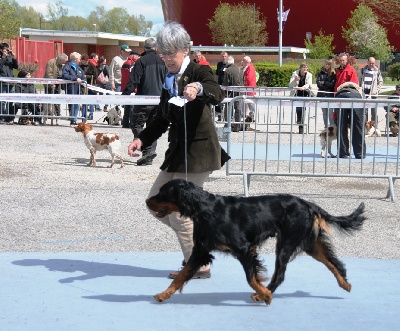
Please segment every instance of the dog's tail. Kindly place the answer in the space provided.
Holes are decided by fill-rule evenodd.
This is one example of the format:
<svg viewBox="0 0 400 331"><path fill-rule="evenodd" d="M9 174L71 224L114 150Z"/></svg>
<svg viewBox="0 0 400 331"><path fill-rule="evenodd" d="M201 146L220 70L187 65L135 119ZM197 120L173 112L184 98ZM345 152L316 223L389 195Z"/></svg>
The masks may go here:
<svg viewBox="0 0 400 331"><path fill-rule="evenodd" d="M319 212L323 220L328 224L333 226L342 232L350 234L361 229L363 224L366 219L365 215L364 217L365 206L362 202L354 212L347 216L335 216L331 215L322 209ZM323 228L322 224L319 225Z"/></svg>

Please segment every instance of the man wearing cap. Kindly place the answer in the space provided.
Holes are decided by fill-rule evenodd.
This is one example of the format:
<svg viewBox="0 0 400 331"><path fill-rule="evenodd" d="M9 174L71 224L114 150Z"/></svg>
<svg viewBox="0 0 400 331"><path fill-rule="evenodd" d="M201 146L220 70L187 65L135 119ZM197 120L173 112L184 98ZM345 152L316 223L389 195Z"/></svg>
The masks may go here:
<svg viewBox="0 0 400 331"><path fill-rule="evenodd" d="M125 44L121 46L120 55L115 56L112 60L110 64L110 74L109 78L112 90L119 92L121 91L121 80L122 76L121 71L123 65L126 60L128 59L130 52L132 52L128 45Z"/></svg>
<svg viewBox="0 0 400 331"><path fill-rule="evenodd" d="M160 96L162 91L162 86L166 77L167 69L164 62L156 52L156 42L154 38L147 38L144 43L144 51L131 71L128 83L126 87L123 91L123 95L130 95L136 88L136 95ZM130 123L134 138L138 137L139 133L144 129L144 125L149 123L156 113L157 106L134 106L132 112ZM156 151L157 140L149 147L142 150L142 158L137 160L137 165L142 166L151 165L156 156L155 149Z"/></svg>

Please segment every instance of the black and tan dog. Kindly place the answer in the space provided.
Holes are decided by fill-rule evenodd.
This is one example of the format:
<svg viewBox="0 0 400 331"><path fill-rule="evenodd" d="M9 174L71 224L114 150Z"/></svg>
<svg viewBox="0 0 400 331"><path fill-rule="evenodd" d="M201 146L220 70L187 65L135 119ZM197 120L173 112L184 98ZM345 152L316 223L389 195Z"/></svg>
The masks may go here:
<svg viewBox="0 0 400 331"><path fill-rule="evenodd" d="M179 274L165 291L156 295L155 299L160 302L170 298L177 290L181 291L185 283L190 280L200 267L211 262L214 257L209 253L213 251L221 251L232 255L239 260L245 271L248 283L256 291L251 296L253 300L271 304L272 294L283 281L287 264L300 252L304 252L321 262L333 273L340 287L347 291L351 291L351 284L347 282L345 266L334 253L334 248L329 238L330 225L348 234L360 229L364 221L364 204L362 204L349 216L332 216L315 204L291 195L269 195L249 197L220 196L209 193L189 182L177 179L169 182L162 186L159 193L146 201L148 207L155 212L157 217L164 217L174 211L192 219L194 224L193 236L194 245L191 257ZM267 288L262 283L265 279L260 275L265 270L258 255L257 249L270 237L277 237L275 271Z"/></svg>

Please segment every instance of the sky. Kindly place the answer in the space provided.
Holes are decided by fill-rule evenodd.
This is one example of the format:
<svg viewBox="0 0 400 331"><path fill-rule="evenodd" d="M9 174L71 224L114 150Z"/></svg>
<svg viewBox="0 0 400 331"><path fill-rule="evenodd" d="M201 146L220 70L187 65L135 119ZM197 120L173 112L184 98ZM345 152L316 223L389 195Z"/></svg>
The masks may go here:
<svg viewBox="0 0 400 331"><path fill-rule="evenodd" d="M137 16L141 14L145 17L146 20L150 20L153 22L154 26L153 30L158 31L160 26L164 23L164 19L162 11L161 0L106 0L102 2L95 0L66 0L61 1L63 7L68 9L68 16L79 16L87 18L90 12L94 10L98 6L103 6L107 11L115 7L121 7L126 8L129 14ZM21 6L32 7L37 11L41 13L46 17L47 9L47 4L51 4L55 5L59 0L44 0L40 1L34 0L17 0L18 4Z"/></svg>

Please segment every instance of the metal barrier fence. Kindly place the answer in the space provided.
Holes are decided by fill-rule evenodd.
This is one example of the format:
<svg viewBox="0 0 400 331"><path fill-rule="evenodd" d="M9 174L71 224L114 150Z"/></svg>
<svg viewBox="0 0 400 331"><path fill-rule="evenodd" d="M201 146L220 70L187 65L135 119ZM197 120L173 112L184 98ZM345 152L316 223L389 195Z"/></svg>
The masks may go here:
<svg viewBox="0 0 400 331"><path fill-rule="evenodd" d="M382 96L376 99L350 99L290 97L290 88L260 88L230 87L225 89L227 93L234 91L242 95L231 98L227 97L223 102L227 105L226 115L215 113L216 128L222 144L233 158L227 163L226 170L227 175L243 175L244 195L248 195L251 176L285 176L375 178L389 180L387 196L395 202L394 183L399 177L400 137L391 137L388 130L389 124L385 108L397 102ZM321 108L343 109L376 108L378 113L375 121L384 134L380 137L364 137L366 144L366 159L321 158L320 132L324 129ZM0 93L0 102L4 103L59 104L65 105L76 104L158 105L159 96L142 96L122 95L87 84L87 88L99 93L107 93L106 95L70 94L45 94L11 93ZM15 84L20 82L40 85L43 93L43 86L50 84L65 84L76 83L62 80L38 79L22 79L2 78L0 84ZM247 123L244 117L237 122L232 121L233 112L235 102L239 102L242 115L250 104L255 116ZM304 108L302 120L306 129L303 134L294 133L298 125L295 118L296 107ZM246 131L232 132L232 123L240 126ZM48 118L70 118L67 107L66 113L59 116L48 116ZM339 136L333 147L333 153L337 155L337 146L340 141ZM6 112L0 116L14 116ZM350 131L350 147L353 138Z"/></svg>
<svg viewBox="0 0 400 331"><path fill-rule="evenodd" d="M44 122L48 119L71 119L69 105L76 104L82 105L78 118L83 120L88 117L89 111L89 105L97 105L101 104L108 105L157 105L159 102L159 96L143 96L121 95L121 93L108 90L95 86L86 83L82 85L77 94L66 94L69 84L78 84L74 81L68 81L60 79L22 78L0 78L0 87L1 117L16 117L44 118ZM22 89L17 85L23 85L35 93L15 93L15 91ZM28 104L33 111L28 112L21 108L25 108ZM56 91L59 93L49 93L49 91ZM55 107L58 107L59 111L55 112ZM87 107L87 111L83 111L83 107ZM15 109L15 104L18 104L18 109ZM50 87L57 87L57 89L50 89Z"/></svg>
<svg viewBox="0 0 400 331"><path fill-rule="evenodd" d="M251 176L280 176L325 177L378 178L388 180L387 198L395 202L394 183L399 176L400 138L392 136L388 130L389 120L386 116L386 107L400 103L383 96L373 100L367 99L349 99L288 97L288 89L280 95L272 95L275 91L271 90L271 96L254 96L244 95L228 99L228 118L224 121L216 121L219 135L222 144L232 158L225 167L227 175L243 175L244 195L248 196L250 185ZM362 139L366 142L366 159L356 159L353 154L349 159L322 157L320 133L324 131L323 117L321 108L333 108L340 116L342 109L360 109L377 108L377 115L375 120L378 129L382 130L382 136L365 137L368 129L364 128ZM254 122L246 122L243 116L240 123L242 131L232 132L232 124L239 123L232 121L234 102L241 102L243 114L246 110L243 106L250 102L254 104ZM304 122L307 126L307 131L302 134L297 133L298 124L295 119L296 107L304 107ZM332 147L332 154L337 155L337 148L341 139L339 134ZM350 151L352 152L353 133L349 129ZM350 119L352 127L354 117ZM329 156L325 147L324 153ZM364 111L364 123L366 119Z"/></svg>

